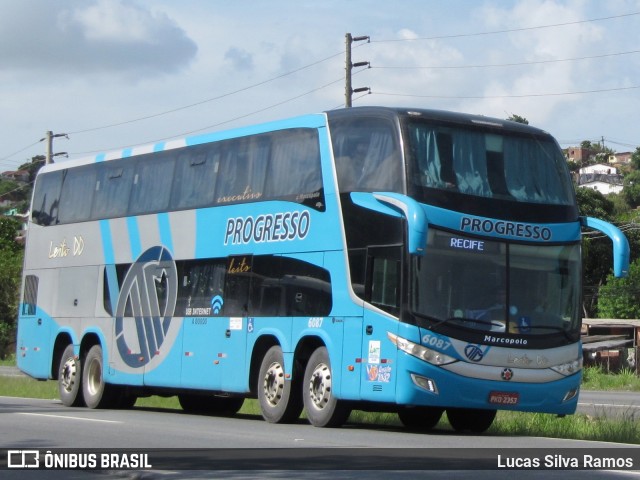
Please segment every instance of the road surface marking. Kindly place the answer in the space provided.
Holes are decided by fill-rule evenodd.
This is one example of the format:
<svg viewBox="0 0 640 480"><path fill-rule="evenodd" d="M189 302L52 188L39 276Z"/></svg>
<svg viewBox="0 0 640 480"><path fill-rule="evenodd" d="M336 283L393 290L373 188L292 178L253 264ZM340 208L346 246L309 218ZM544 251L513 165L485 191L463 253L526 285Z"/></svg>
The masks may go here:
<svg viewBox="0 0 640 480"><path fill-rule="evenodd" d="M61 415L43 414L37 413L17 412L16 414L20 415L37 416L54 418L61 419L75 420L92 422L111 423L115 423L119 424L124 422L121 421L116 421L97 419L86 418L80 417L76 417Z"/></svg>

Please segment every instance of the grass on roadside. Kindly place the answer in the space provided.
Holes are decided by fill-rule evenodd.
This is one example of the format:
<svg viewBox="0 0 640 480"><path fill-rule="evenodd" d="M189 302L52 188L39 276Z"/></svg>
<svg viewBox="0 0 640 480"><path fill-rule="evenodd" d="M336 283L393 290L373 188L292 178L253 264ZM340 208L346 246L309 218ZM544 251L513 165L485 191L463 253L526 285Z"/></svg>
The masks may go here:
<svg viewBox="0 0 640 480"><path fill-rule="evenodd" d="M584 368L583 373L582 388L588 390L604 390L631 391L640 392L640 377L632 369L626 368L618 372L614 373L607 372L603 366L598 365Z"/></svg>

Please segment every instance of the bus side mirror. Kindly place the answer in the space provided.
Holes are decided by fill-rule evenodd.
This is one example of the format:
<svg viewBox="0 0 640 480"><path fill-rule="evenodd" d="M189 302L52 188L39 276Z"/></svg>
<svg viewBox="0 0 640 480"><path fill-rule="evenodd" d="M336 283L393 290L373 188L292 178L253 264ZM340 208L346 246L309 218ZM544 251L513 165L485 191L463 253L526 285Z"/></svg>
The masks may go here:
<svg viewBox="0 0 640 480"><path fill-rule="evenodd" d="M613 225L602 220L590 217L580 217L581 226L597 230L605 234L612 240L613 244L614 273L615 277L626 277L628 273L629 265L630 247L627 239L620 229Z"/></svg>
<svg viewBox="0 0 640 480"><path fill-rule="evenodd" d="M369 193L355 192L351 194L352 201L357 204L363 207L389 215L405 218L407 222L408 236L408 250L410 254L422 256L425 254L426 241L428 228L428 221L423 207L417 202L406 195L390 192L381 192Z"/></svg>

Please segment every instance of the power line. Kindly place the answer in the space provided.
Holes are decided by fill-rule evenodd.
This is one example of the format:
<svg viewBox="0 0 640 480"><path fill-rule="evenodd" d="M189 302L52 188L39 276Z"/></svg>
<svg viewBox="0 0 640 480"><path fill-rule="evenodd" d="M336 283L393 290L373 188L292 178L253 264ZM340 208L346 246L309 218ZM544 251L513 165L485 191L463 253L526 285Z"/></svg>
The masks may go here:
<svg viewBox="0 0 640 480"><path fill-rule="evenodd" d="M421 37L398 39L376 40L372 40L371 43L379 43L402 42L413 41L432 40L458 38L492 35L549 28L553 28L574 25L593 22L610 20L640 15L640 12L632 12L632 13L575 21L552 24L501 30L483 32L479 32L463 34L455 34L426 37Z"/></svg>
<svg viewBox="0 0 640 480"><path fill-rule="evenodd" d="M19 150L0 159L0 163L8 162L10 158L42 142L45 139L41 139L31 144L24 147Z"/></svg>
<svg viewBox="0 0 640 480"><path fill-rule="evenodd" d="M214 101L218 100L258 87L301 71L339 56L343 55L343 51L332 55L299 68L251 85L229 92L193 103L172 109L141 117L111 124L104 125L76 131L70 132L70 134L78 134L90 132L124 125L146 120L162 116L198 106Z"/></svg>
<svg viewBox="0 0 640 480"><path fill-rule="evenodd" d="M454 65L444 66L371 66L372 69L455 69L493 68L508 67L555 63L577 61L602 58L617 56L628 55L640 53L640 50L633 50L635 51L622 52L589 56L569 58L565 59L557 59L523 62L519 62L496 64L461 65L457 66Z"/></svg>
<svg viewBox="0 0 640 480"><path fill-rule="evenodd" d="M206 130L208 130L234 121L248 117L255 114L263 112L270 109L298 99L315 92L340 82L341 83L345 79L341 78L324 85L313 89L301 94L263 108L237 117L221 122L177 135L178 137L182 137Z"/></svg>
<svg viewBox="0 0 640 480"><path fill-rule="evenodd" d="M631 148L637 148L640 144L636 143L635 144L627 142L618 141L607 138L606 137L606 141L613 144Z"/></svg>
<svg viewBox="0 0 640 480"><path fill-rule="evenodd" d="M563 96L589 94L611 92L640 89L640 85L635 85L635 86L588 90L568 92L544 93L518 94L494 95L423 95L407 94L388 92L380 92L372 91L371 93L376 95L420 98L443 99L489 99L512 98L542 97L553 96Z"/></svg>
<svg viewBox="0 0 640 480"><path fill-rule="evenodd" d="M268 106L221 122L193 130L162 138L143 142L142 144L153 144L171 139L184 137L201 131L208 130L257 114L303 97L332 85L343 82L345 78L341 78L333 81L326 84L303 93ZM96 150L81 152L73 152L73 155L87 155L104 151L106 149L98 149ZM141 144L140 143L139 143L115 147L110 147L109 150L114 151L132 147Z"/></svg>

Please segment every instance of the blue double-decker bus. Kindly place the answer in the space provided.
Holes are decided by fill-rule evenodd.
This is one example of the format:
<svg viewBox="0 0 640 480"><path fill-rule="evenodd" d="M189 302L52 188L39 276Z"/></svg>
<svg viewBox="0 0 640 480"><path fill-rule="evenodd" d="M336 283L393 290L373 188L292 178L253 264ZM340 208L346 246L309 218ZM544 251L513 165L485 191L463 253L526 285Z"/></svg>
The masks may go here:
<svg viewBox="0 0 640 480"><path fill-rule="evenodd" d="M56 379L64 405L124 409L145 395L177 395L185 411L234 415L246 398L257 398L264 418L273 423L296 421L304 408L309 422L318 427L340 426L354 409L396 412L407 427L426 430L436 425L445 411L454 430L482 432L490 426L498 409L567 414L575 412L581 380L581 227L600 229L613 239L615 275L624 276L628 267L628 242L614 225L579 216L571 180L562 152L551 135L530 126L485 117L431 110L366 107L338 110L43 166L35 183L26 249L17 338L18 367L37 379Z"/></svg>

